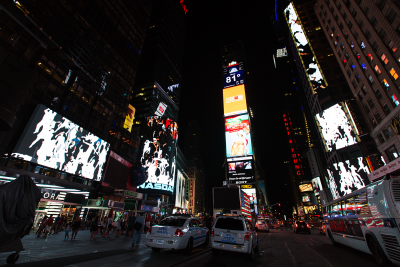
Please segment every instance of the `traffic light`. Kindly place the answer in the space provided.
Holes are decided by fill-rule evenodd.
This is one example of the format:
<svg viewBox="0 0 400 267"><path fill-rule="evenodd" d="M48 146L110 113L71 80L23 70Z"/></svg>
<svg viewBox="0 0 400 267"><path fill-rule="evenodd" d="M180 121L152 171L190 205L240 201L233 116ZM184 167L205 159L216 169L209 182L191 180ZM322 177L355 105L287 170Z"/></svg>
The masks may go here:
<svg viewBox="0 0 400 267"><path fill-rule="evenodd" d="M280 207L281 205L279 202L278 206Z"/></svg>

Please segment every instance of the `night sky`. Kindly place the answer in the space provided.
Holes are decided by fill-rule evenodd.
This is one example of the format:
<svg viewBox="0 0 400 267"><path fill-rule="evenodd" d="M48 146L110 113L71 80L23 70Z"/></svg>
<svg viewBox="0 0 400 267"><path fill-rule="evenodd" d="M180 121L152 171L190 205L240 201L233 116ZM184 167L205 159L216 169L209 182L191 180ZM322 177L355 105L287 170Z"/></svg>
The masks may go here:
<svg viewBox="0 0 400 267"><path fill-rule="evenodd" d="M180 148L184 148L184 136L186 125L191 119L198 120L202 126L202 155L209 182L206 194L211 194L211 187L221 186L225 175L223 165L225 156L222 89L221 49L223 45L230 44L242 39L246 55L248 78L245 82L248 105L253 109L254 115L253 123L257 140L255 144L256 154L267 176L267 192L270 203L280 202L283 197L277 182L281 179L279 170L283 162L282 152L286 147L281 118L280 104L282 101L279 92L279 84L273 62L272 56L278 47L275 35L272 28L270 18L274 13L274 1L268 1L264 6L255 4L251 1L220 1L184 1L187 6L186 36L181 97L179 117L180 129Z"/></svg>

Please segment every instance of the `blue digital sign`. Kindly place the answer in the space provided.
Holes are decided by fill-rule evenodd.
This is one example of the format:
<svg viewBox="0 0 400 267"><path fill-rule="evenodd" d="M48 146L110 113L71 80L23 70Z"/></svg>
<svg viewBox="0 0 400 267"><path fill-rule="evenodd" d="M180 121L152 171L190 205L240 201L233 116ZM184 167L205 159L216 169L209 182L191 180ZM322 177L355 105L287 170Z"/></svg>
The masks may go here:
<svg viewBox="0 0 400 267"><path fill-rule="evenodd" d="M236 72L234 68L231 68L230 71L234 71L223 76L223 88L226 88L239 85L244 84L244 71L242 70L236 70Z"/></svg>

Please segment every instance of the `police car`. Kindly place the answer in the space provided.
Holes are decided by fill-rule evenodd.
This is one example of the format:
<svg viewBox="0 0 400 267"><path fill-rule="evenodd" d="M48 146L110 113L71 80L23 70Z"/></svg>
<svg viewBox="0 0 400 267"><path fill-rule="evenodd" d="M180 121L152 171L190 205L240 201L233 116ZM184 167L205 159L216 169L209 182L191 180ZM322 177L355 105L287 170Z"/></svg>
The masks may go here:
<svg viewBox="0 0 400 267"><path fill-rule="evenodd" d="M255 227L256 229L256 231L264 231L269 232L269 228L268 223L266 220L258 220Z"/></svg>
<svg viewBox="0 0 400 267"><path fill-rule="evenodd" d="M254 259L254 252L258 252L258 236L255 230L250 223L246 221L243 217L235 216L219 216L216 220L212 228L211 233L211 240L212 252L214 256L218 255L221 250L237 252L242 253L246 253L250 261Z"/></svg>
<svg viewBox="0 0 400 267"><path fill-rule="evenodd" d="M196 218L190 218L182 216L172 216L164 219L157 225L152 226L148 231L146 238L146 245L152 248L153 251L158 251L161 249L184 249L186 254L190 254L193 248L200 245L208 245L209 241L209 231L207 227L204 227L202 223Z"/></svg>

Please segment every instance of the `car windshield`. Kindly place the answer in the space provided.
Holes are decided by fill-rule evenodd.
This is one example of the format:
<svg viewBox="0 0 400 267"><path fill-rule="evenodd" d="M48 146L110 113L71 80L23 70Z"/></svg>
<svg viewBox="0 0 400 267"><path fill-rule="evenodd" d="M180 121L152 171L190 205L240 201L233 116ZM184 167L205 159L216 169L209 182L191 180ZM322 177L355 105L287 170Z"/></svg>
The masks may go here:
<svg viewBox="0 0 400 267"><path fill-rule="evenodd" d="M296 224L305 226L307 224L304 222L299 222Z"/></svg>
<svg viewBox="0 0 400 267"><path fill-rule="evenodd" d="M223 229L236 230L244 230L244 225L242 221L243 220L231 218L219 218L216 223L215 228Z"/></svg>
<svg viewBox="0 0 400 267"><path fill-rule="evenodd" d="M163 220L157 225L164 226L175 226L182 227L186 221L187 219L170 218L167 218Z"/></svg>

